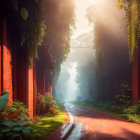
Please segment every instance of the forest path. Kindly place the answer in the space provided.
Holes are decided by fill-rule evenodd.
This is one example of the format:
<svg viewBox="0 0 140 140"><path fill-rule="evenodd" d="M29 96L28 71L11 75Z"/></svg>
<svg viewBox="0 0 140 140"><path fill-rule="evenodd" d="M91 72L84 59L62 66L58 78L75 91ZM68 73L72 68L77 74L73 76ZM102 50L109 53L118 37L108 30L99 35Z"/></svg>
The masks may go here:
<svg viewBox="0 0 140 140"><path fill-rule="evenodd" d="M68 140L140 140L140 125L134 123L128 122L120 118L104 112L93 109L91 109L77 105L71 104L65 104L66 111L71 113L75 118L76 123L75 126L75 127L69 137Z"/></svg>

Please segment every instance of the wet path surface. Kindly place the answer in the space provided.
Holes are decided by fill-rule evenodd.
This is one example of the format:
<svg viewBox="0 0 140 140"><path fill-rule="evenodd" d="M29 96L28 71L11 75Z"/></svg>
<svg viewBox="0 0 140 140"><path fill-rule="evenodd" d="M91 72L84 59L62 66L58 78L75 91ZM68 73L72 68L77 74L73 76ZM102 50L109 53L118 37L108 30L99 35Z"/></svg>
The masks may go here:
<svg viewBox="0 0 140 140"><path fill-rule="evenodd" d="M140 140L140 125L138 124L128 122L122 119L107 113L106 113L92 109L87 108L76 105L70 104L65 104L65 107L67 111L74 115L76 123L74 130L73 130L68 139L69 140Z"/></svg>

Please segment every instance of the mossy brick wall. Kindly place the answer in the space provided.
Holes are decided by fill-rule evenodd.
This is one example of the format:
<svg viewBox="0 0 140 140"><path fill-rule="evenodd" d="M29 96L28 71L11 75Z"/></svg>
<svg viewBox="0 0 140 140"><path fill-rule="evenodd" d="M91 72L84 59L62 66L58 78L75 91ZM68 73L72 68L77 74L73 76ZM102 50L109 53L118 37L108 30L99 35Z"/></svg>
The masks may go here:
<svg viewBox="0 0 140 140"><path fill-rule="evenodd" d="M18 47L13 46L9 43L7 35L7 26L5 18L2 23L0 25L0 92L3 90L7 90L5 91L9 92L9 100L12 101L13 99L13 98L23 102L26 104L29 110L29 114L32 119L34 110L34 108L36 101L34 104L34 100L36 100L36 94L34 98L34 91L35 93L34 86L35 82L36 84L36 78L34 78L35 74L33 69L35 69L33 67L29 69L29 64L28 53L24 52L26 50L18 49ZM13 53L13 49L15 52L15 47L16 49L17 54ZM12 94L14 93L15 95Z"/></svg>
<svg viewBox="0 0 140 140"><path fill-rule="evenodd" d="M138 32L139 28L136 28L136 22L139 22L140 15L139 8L140 7L139 2L136 2L136 0L132 0L134 1L131 1L131 14L130 12L131 19L130 28L131 42L134 44L131 44L131 48L132 50L134 49L133 59L132 64L132 91L133 103L138 102L136 101L140 100L140 74L139 76L140 68L140 38L137 34L138 38L138 40L136 40L136 32ZM136 45L138 42L138 46Z"/></svg>

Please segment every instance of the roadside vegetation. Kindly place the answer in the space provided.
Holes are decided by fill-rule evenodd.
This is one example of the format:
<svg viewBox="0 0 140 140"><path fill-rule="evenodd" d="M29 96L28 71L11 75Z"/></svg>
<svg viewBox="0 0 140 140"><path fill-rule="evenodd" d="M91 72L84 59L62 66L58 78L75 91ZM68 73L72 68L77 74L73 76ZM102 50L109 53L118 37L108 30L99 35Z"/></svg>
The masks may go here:
<svg viewBox="0 0 140 140"><path fill-rule="evenodd" d="M140 123L140 101L134 104L132 104L132 99L131 95L132 90L128 83L124 81L124 82L121 83L120 88L120 93L116 94L115 99L111 102L101 102L94 100L90 99L83 101L78 102L80 101L72 102L74 103L83 106L99 110L106 112L111 114L122 118L127 120L131 122L138 123Z"/></svg>
<svg viewBox="0 0 140 140"><path fill-rule="evenodd" d="M29 118L29 113L27 108L26 105L19 101L15 101L9 102L8 98L8 94L5 90L4 92L3 90L2 95L0 98L0 140L4 140L2 139L9 140L34 140L38 139L42 140L44 139L62 124L66 120L67 116L63 111L61 107L59 107L50 95L50 93L46 93L45 95L39 94L38 93L37 104L37 115L33 119Z"/></svg>
<svg viewBox="0 0 140 140"><path fill-rule="evenodd" d="M35 123L33 121L30 125L30 127L31 127L33 131L32 130L32 135L30 137L31 140L36 140L38 139L43 140L55 130L62 124L63 124L67 117L67 116L60 107L59 109L58 107L57 112L55 115L50 114L50 113L35 117L37 118L35 119L37 119Z"/></svg>

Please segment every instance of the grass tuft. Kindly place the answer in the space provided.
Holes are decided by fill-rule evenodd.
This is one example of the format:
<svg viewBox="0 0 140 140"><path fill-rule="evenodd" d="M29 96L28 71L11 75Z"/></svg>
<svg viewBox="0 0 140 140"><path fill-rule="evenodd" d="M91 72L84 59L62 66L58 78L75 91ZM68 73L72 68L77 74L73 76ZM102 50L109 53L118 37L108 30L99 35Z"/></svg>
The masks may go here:
<svg viewBox="0 0 140 140"><path fill-rule="evenodd" d="M30 124L31 128L32 126L33 131L30 137L30 140L43 140L49 135L62 124L63 124L67 117L67 116L63 111L63 110L59 108L56 115L52 116L52 115L47 114L37 117L37 122Z"/></svg>

